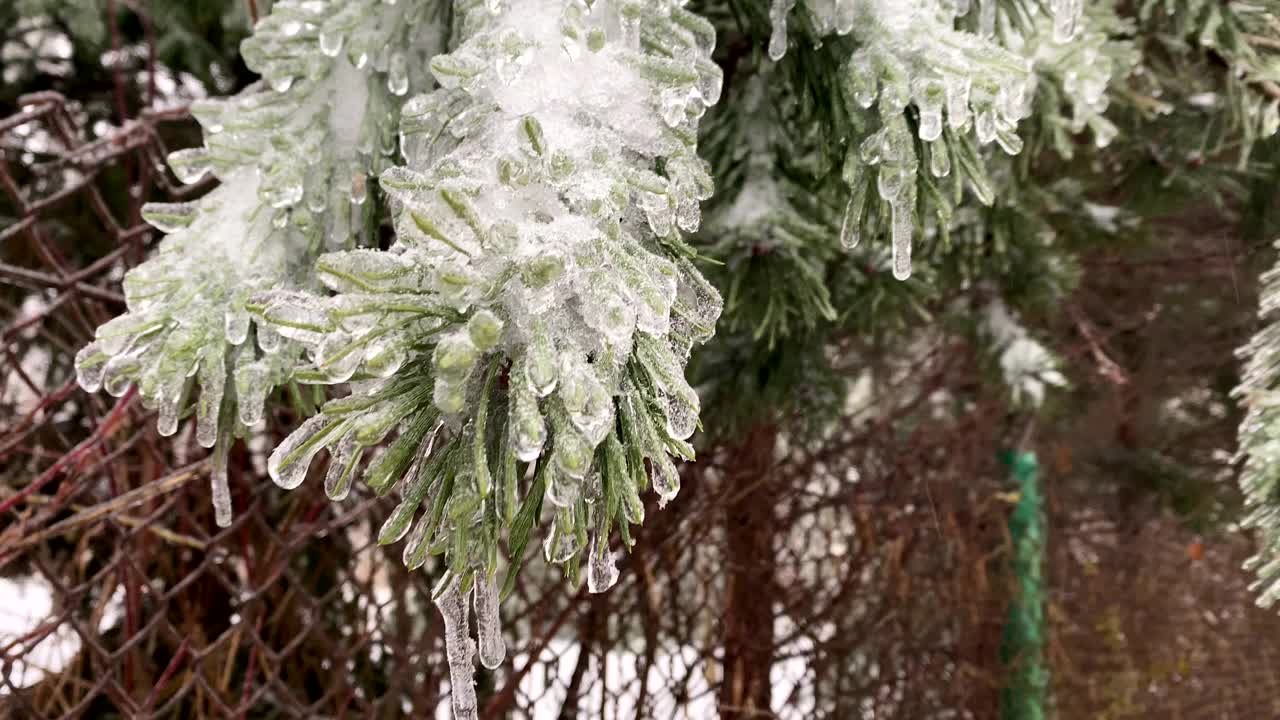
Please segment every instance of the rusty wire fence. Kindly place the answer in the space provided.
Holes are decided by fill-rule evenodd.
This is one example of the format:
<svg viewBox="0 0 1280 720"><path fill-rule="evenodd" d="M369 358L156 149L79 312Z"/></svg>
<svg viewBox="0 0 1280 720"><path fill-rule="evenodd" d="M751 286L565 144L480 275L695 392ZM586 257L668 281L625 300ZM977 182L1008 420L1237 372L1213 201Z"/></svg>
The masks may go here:
<svg viewBox="0 0 1280 720"><path fill-rule="evenodd" d="M72 102L49 92L24 98L15 114L0 120L0 295L3 306L4 383L0 416L0 718L447 717L447 665L430 593L435 571L405 572L397 549L373 543L387 501L358 493L331 504L314 480L287 494L270 483L264 455L295 422L283 408L232 455L234 523L219 531L213 521L202 453L187 430L164 440L132 393L113 400L79 391L70 362L96 325L123 310L119 281L158 238L138 217L143 201L182 198L208 189L172 183L161 161L192 130L182 107L147 113L95 138ZM559 571L533 557L503 612L508 661L476 676L484 717L994 719L1004 678L997 645L1013 586L1007 572L1009 488L993 451L1010 437L1006 407L993 389L960 415L934 412L939 389L973 385L975 351L938 337L910 359L914 373L891 398L824 436L793 446L784 426L762 428L734 444L710 448L685 472L682 494L665 509L650 507L617 587L599 596L566 585ZM1117 482L1128 470L1102 462L1071 427L1042 434L1050 512L1050 658L1058 718L1280 718L1280 620L1252 606L1240 564L1250 548L1244 536L1199 530L1159 501ZM1091 373L1109 328L1079 332L1078 377ZM1209 444L1229 448L1230 414L1215 420ZM1151 391L1134 374L1125 393ZM1228 328L1219 340L1227 350L1241 331Z"/></svg>

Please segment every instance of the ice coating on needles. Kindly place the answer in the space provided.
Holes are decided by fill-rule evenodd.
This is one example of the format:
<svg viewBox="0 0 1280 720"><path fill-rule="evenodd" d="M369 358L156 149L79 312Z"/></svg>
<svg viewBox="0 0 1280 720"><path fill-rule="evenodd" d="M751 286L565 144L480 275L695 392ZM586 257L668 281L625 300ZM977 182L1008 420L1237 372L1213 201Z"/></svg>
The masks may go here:
<svg viewBox="0 0 1280 720"><path fill-rule="evenodd" d="M407 165L384 170L378 183L389 200L396 239L390 251L354 250L323 254L315 268L332 297L282 290L254 296L255 315L306 350L297 380L323 384L352 383L352 395L326 403L317 422L304 424L272 456L273 478L290 486L322 446L340 461L325 486L344 493L356 476L377 492L398 491L401 502L381 529L380 542L405 541L404 562L418 568L435 548L464 587L476 585L481 660L499 662L491 583L501 531L515 532L526 508L546 507L556 518L544 544L549 561L576 567L590 532L598 539L590 556L592 589L603 590L617 577L608 550L609 531L643 519L641 492L652 485L665 504L680 488L673 455L692 457L687 440L696 429L700 401L683 376L690 348L712 336L722 301L694 266L682 235L697 230L713 181L696 151L697 121L720 94L721 71L710 59L715 30L703 18L666 1L513 0L505 3L462 2L453 6L460 34L451 53L433 57L428 67L441 87L410 99L402 109L399 138ZM465 679L455 674L455 716L471 713ZM357 447L377 454L365 465Z"/></svg>
<svg viewBox="0 0 1280 720"><path fill-rule="evenodd" d="M228 443L262 419L267 393L287 380L301 348L267 326L252 323L247 304L254 293L269 289L316 287L311 261L320 251L347 248L365 242L366 210L363 206L366 178L389 165L394 146L394 117L409 78L396 76L400 56L423 53L424 4L407 2L395 6L378 0L280 0L243 46L244 61L265 80L231 98L198 101L191 110L206 132L203 147L173 152L168 161L178 179L194 183L211 174L223 183L201 199L187 203L152 203L143 208L143 218L168 235L150 260L130 271L124 282L129 312L99 327L96 340L77 354L77 371L82 387L121 395L135 382L145 404L157 408L160 434L173 434L188 402L196 393L197 439L203 447L216 447L211 481L216 523L225 527L232 521L225 462ZM348 37L347 57L320 51L320 37Z"/></svg>

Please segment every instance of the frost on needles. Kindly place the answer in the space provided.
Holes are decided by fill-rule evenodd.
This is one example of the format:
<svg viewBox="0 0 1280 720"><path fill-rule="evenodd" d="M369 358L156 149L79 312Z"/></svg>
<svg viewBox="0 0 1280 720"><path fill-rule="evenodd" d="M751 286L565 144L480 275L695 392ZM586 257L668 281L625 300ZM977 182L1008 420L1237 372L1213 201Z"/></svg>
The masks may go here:
<svg viewBox="0 0 1280 720"><path fill-rule="evenodd" d="M253 293L272 288L315 288L313 262L318 253L361 244L369 223L367 179L392 163L398 107L410 90L409 67L421 65L422 44L429 6L419 3L384 4L379 0L280 0L243 46L244 61L265 80L231 99L199 101L192 110L205 132L204 147L172 153L169 164L180 181L194 182L211 172L222 184L195 203L145 205L143 218L168 234L153 257L128 273L123 283L129 311L98 328L95 340L75 358L79 382L87 391L102 388L119 397L135 382L145 404L158 410L159 433L173 435L182 416L197 414L196 436L201 445L214 448L212 487L218 525L231 523L231 504L226 477L227 452L233 438L262 421L267 394L289 379L303 348L265 323L252 323L247 306ZM427 78L413 77L418 88Z"/></svg>

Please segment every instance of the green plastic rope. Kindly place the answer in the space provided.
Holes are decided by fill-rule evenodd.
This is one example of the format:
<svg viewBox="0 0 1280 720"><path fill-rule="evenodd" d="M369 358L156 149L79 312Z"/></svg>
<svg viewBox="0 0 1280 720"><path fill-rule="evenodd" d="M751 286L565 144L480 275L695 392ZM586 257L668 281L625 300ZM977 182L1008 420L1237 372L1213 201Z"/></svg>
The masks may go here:
<svg viewBox="0 0 1280 720"><path fill-rule="evenodd" d="M1010 466L1020 491L1019 500L1009 520L1009 527L1014 547L1013 570L1017 583L1017 590L1010 606L1000 648L1001 664L1007 668L1007 683L1002 691L1001 706L1001 720L1045 720L1048 716L1049 672L1044 659L1045 621L1045 584L1042 572L1046 530L1043 502L1038 480L1039 468L1034 452L1009 453L1005 460Z"/></svg>

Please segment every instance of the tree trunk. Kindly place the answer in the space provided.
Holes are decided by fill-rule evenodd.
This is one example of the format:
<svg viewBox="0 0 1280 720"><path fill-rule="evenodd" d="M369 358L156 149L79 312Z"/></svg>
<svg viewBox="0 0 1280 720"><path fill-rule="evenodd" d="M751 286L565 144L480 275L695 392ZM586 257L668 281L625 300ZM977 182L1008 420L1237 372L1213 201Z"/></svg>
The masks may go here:
<svg viewBox="0 0 1280 720"><path fill-rule="evenodd" d="M725 508L725 570L727 577L722 619L723 679L719 692L719 714L722 720L771 717L770 672L774 647L773 609L776 520L774 514L780 490L771 474L777 430L770 425L762 425L747 434L745 441L730 454L734 461L728 470L722 492L727 501Z"/></svg>

